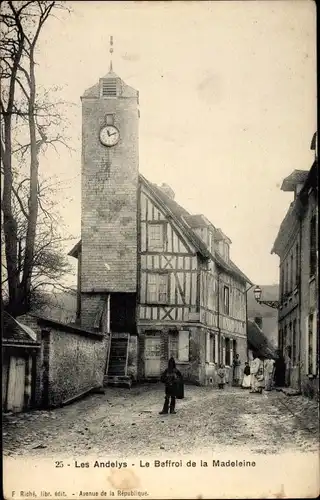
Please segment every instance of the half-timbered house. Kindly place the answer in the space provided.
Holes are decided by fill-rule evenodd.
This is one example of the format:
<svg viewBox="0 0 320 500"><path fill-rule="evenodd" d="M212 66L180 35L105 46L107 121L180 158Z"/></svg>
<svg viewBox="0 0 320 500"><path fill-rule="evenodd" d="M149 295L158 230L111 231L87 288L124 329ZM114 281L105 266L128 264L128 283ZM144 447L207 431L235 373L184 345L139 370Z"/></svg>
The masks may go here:
<svg viewBox="0 0 320 500"><path fill-rule="evenodd" d="M99 83L87 90L82 98L83 115L82 138L82 239L69 253L78 259L78 321L84 325L98 329L105 325L105 334L110 336L108 356L106 362L106 380L132 380L157 379L167 364L169 357L173 356L186 379L199 384L215 384L216 367L220 362L231 367L234 355L238 352L243 363L247 357L246 324L246 292L250 281L230 258L230 239L203 215L192 215L177 203L172 189L165 184L160 187L150 182L138 172L138 92L128 86L113 72L109 72Z"/></svg>

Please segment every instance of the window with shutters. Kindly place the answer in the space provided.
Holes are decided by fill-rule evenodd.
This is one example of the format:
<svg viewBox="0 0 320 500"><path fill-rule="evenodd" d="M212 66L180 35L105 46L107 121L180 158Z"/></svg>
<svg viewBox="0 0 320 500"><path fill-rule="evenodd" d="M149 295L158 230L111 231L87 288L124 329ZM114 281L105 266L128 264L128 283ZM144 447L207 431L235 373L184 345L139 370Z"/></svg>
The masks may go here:
<svg viewBox="0 0 320 500"><path fill-rule="evenodd" d="M189 336L189 331L174 331L169 333L169 358L173 356L176 362L189 362L190 341Z"/></svg>
<svg viewBox="0 0 320 500"><path fill-rule="evenodd" d="M299 246L300 245L296 244L296 248L295 257L296 261L295 268L295 285L298 286L300 279L300 261L299 250Z"/></svg>
<svg viewBox="0 0 320 500"><path fill-rule="evenodd" d="M223 291L223 313L227 315L229 315L230 311L230 291L228 286L224 286Z"/></svg>
<svg viewBox="0 0 320 500"><path fill-rule="evenodd" d="M294 260L293 253L291 253L290 258L290 290L292 293L294 286Z"/></svg>
<svg viewBox="0 0 320 500"><path fill-rule="evenodd" d="M316 257L317 259L316 252L316 217L317 216L313 215L310 222L310 264L309 262L310 270L310 276L314 276L316 271Z"/></svg>
<svg viewBox="0 0 320 500"><path fill-rule="evenodd" d="M287 295L289 291L289 264L287 260L285 268L286 272L285 281L285 295Z"/></svg>
<svg viewBox="0 0 320 500"><path fill-rule="evenodd" d="M148 224L148 250L151 251L163 251L164 249L164 224Z"/></svg>
<svg viewBox="0 0 320 500"><path fill-rule="evenodd" d="M149 273L147 279L147 303L166 303L168 299L169 293L169 273L156 274L158 273Z"/></svg>
<svg viewBox="0 0 320 500"><path fill-rule="evenodd" d="M102 80L102 96L105 97L112 97L117 96L117 80L114 78L110 78Z"/></svg>
<svg viewBox="0 0 320 500"><path fill-rule="evenodd" d="M296 364L297 362L297 321L298 320L294 319L292 325L292 360L293 364Z"/></svg>

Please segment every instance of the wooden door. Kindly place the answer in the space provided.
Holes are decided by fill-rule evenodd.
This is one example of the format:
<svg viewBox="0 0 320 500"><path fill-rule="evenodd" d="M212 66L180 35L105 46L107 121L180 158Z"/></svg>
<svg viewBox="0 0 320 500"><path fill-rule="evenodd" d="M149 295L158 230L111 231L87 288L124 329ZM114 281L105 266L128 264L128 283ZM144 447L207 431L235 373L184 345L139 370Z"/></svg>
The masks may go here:
<svg viewBox="0 0 320 500"><path fill-rule="evenodd" d="M25 374L26 362L25 358L11 356L10 361L9 378L7 400L7 411L20 412L24 409L25 382Z"/></svg>
<svg viewBox="0 0 320 500"><path fill-rule="evenodd" d="M161 356L160 341L160 334L147 334L145 338L145 377L160 377L160 360Z"/></svg>

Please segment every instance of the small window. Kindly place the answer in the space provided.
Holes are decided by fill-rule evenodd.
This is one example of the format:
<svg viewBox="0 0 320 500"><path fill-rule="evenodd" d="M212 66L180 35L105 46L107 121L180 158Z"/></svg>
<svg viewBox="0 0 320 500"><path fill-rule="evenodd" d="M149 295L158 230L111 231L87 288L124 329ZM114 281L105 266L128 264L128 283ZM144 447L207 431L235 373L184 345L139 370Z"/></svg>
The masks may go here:
<svg viewBox="0 0 320 500"><path fill-rule="evenodd" d="M229 258L229 247L228 243L225 243L224 246L224 257L228 262Z"/></svg>
<svg viewBox="0 0 320 500"><path fill-rule="evenodd" d="M223 293L223 310L224 314L229 315L230 311L229 301L230 291L228 286L224 286Z"/></svg>
<svg viewBox="0 0 320 500"><path fill-rule="evenodd" d="M117 96L117 80L115 79L110 79L104 79L102 82L102 96Z"/></svg>
<svg viewBox="0 0 320 500"><path fill-rule="evenodd" d="M168 294L169 274L163 274L149 273L148 276L147 295L147 299L148 303L166 303L168 299Z"/></svg>
<svg viewBox="0 0 320 500"><path fill-rule="evenodd" d="M107 114L105 118L106 120L106 125L114 125L114 115L112 114Z"/></svg>
<svg viewBox="0 0 320 500"><path fill-rule="evenodd" d="M160 251L164 250L164 225L162 224L149 224L148 227L148 250L151 251Z"/></svg>
<svg viewBox="0 0 320 500"><path fill-rule="evenodd" d="M190 341L189 336L189 331L183 331L175 332L169 332L169 359L172 355L177 362L189 362Z"/></svg>

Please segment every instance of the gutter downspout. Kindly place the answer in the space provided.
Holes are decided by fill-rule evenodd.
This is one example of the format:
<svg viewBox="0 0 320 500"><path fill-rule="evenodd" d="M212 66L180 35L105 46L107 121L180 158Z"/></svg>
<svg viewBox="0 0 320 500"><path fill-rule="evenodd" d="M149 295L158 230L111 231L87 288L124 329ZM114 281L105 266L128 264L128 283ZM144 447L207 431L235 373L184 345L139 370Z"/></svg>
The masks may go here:
<svg viewBox="0 0 320 500"><path fill-rule="evenodd" d="M248 296L248 291L255 285L251 284L245 291L245 306L246 313L245 317L246 325L246 330L247 348L247 361L249 361L249 356L248 339L248 302L247 298Z"/></svg>

